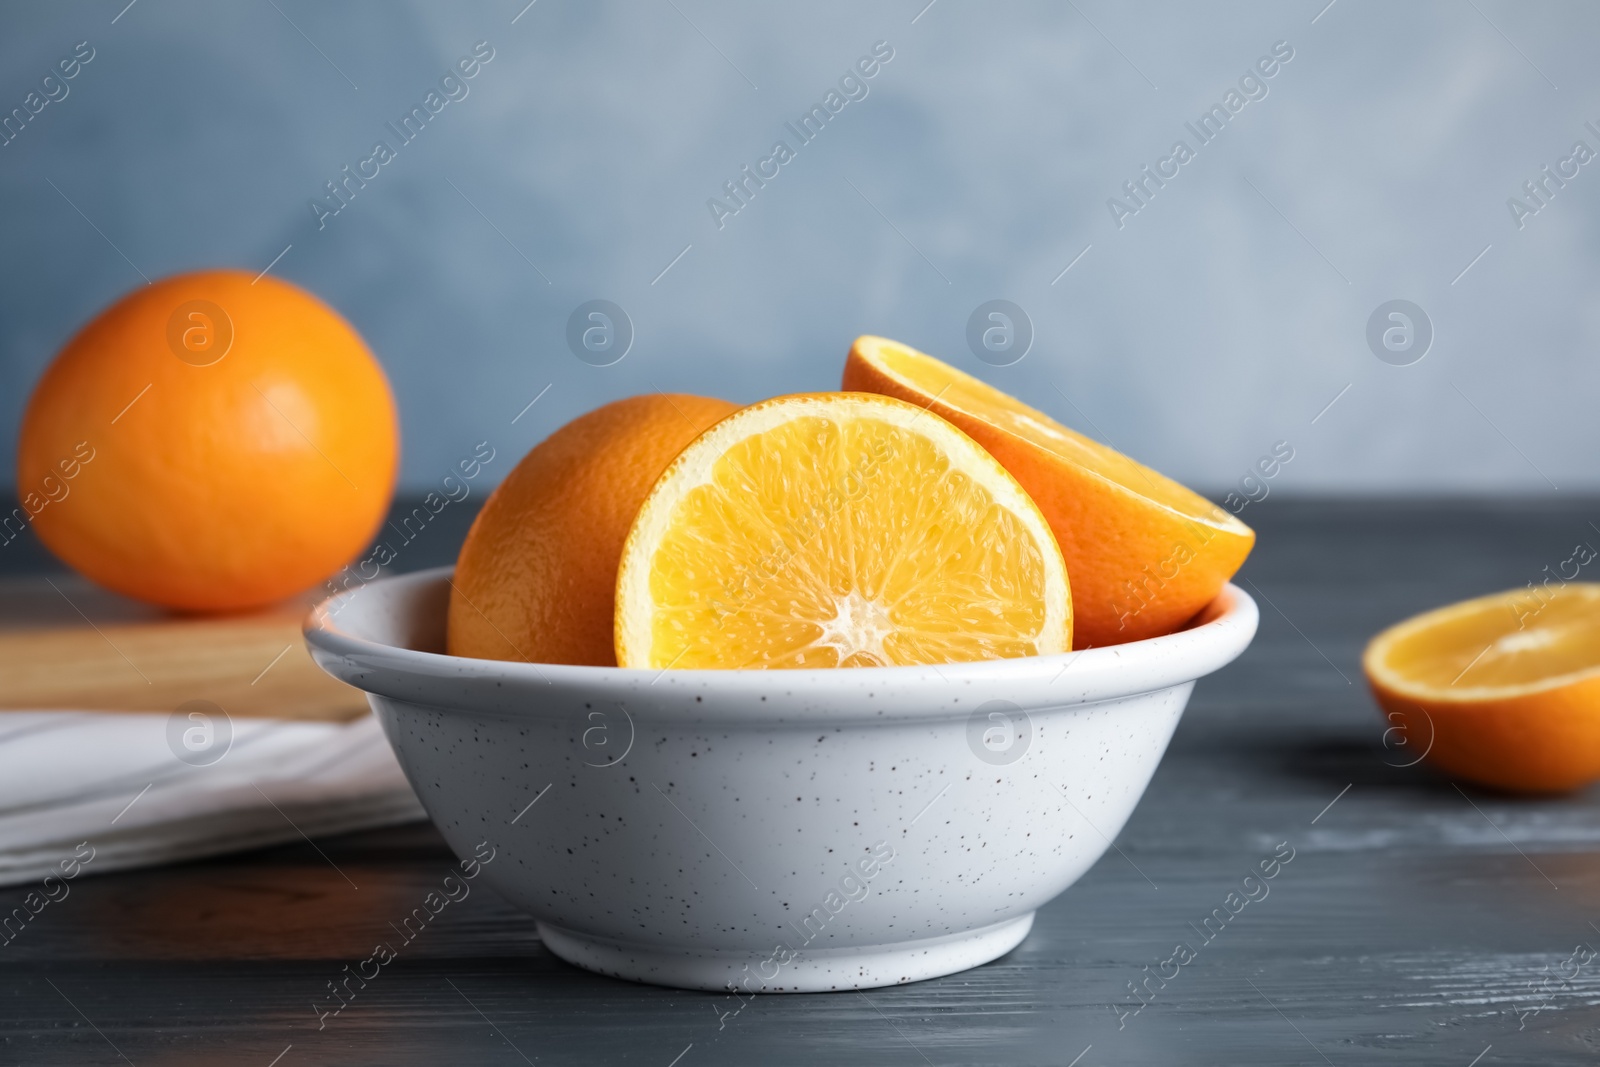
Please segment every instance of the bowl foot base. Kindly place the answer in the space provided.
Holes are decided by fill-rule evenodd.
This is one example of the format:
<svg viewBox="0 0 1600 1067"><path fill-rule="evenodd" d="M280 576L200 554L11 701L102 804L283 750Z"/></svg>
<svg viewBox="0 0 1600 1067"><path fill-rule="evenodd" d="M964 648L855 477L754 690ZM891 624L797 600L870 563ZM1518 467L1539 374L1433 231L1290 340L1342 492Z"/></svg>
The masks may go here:
<svg viewBox="0 0 1600 1067"><path fill-rule="evenodd" d="M771 962L771 951L752 954L657 947L614 941L539 922L536 928L546 947L560 959L587 970L622 979L670 987L727 992L734 988L753 993L816 992L873 988L935 978L975 967L1000 957L1019 945L1033 926L1033 912L994 925L928 939L860 947L802 951L787 963Z"/></svg>

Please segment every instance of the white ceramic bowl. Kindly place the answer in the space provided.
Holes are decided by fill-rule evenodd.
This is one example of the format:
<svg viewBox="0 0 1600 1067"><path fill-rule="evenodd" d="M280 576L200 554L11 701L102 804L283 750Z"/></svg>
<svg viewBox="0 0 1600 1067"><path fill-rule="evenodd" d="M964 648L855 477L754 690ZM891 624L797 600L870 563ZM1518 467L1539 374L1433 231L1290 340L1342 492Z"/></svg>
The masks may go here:
<svg viewBox="0 0 1600 1067"><path fill-rule="evenodd" d="M366 693L420 801L458 856L471 857L484 841L496 851L481 873L504 896L532 914L547 948L566 961L600 973L668 986L758 992L865 988L931 978L989 962L1021 943L1037 909L1077 880L1110 847L1152 777L1196 680L1237 658L1254 635L1259 616L1252 598L1231 584L1189 629L1160 638L1054 656L917 668L771 671L648 671L475 660L443 655L449 570L379 580L325 602L306 620L306 636L318 664Z"/></svg>

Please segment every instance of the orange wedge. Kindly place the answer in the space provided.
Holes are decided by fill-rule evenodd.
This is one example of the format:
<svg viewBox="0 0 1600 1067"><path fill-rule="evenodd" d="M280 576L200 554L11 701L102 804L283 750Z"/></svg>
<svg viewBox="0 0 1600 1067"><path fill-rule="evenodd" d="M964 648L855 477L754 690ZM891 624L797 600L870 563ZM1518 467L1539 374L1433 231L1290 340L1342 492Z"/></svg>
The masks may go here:
<svg viewBox="0 0 1600 1067"><path fill-rule="evenodd" d="M619 666L641 668L817 668L935 664L1063 652L1070 648L1072 616L1066 568L1044 517L1015 480L983 449L938 416L884 396L838 393L781 397L741 409L688 444L651 490L625 541L616 589L616 658Z"/></svg>
<svg viewBox="0 0 1600 1067"><path fill-rule="evenodd" d="M1452 776L1507 790L1538 792L1566 791L1600 778L1600 583L1569 583L1514 590L1458 603L1413 617L1379 634L1367 645L1362 664L1379 705L1387 712L1393 736Z"/></svg>
<svg viewBox="0 0 1600 1067"><path fill-rule="evenodd" d="M1062 550L1072 581L1077 647L1103 646L1156 636L1178 629L1209 603L1244 561L1254 543L1254 532L1231 515L1180 484L1073 430L981 381L908 346L879 337L862 336L851 347L843 375L843 388L895 396L943 416L985 447L1025 488L1044 514Z"/></svg>

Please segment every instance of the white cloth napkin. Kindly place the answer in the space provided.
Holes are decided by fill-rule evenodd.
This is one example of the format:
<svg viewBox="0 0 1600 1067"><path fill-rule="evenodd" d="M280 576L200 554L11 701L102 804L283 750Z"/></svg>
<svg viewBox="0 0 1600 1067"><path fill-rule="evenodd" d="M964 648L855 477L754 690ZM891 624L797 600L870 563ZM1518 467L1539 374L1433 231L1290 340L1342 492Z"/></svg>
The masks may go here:
<svg viewBox="0 0 1600 1067"><path fill-rule="evenodd" d="M61 871L61 862L74 856L87 874L184 860L426 818L376 722L369 714L348 724L236 718L231 721L231 743L217 761L199 767L178 758L168 715L62 711L0 713L0 886L31 882Z"/></svg>

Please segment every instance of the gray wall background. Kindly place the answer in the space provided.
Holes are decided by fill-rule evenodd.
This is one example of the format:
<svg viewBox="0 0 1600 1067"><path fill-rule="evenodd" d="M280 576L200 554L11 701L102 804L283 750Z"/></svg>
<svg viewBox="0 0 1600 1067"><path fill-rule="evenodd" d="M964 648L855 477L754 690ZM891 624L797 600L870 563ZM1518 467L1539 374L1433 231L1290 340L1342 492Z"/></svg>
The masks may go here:
<svg viewBox="0 0 1600 1067"><path fill-rule="evenodd" d="M427 487L485 438L510 461L567 419L604 401L652 389L713 393L744 402L783 392L835 388L848 342L859 332L887 333L942 356L1185 481L1220 493L1281 439L1297 454L1272 485L1282 491L1546 491L1600 488L1597 211L1600 163L1587 165L1519 230L1505 202L1582 139L1599 152L1600 8L1584 3L1136 3L813 2L763 6L688 0L324 4L301 0L98 2L8 6L0 15L0 111L18 106L57 61L86 39L96 56L0 155L0 480L11 480L18 417L36 375L83 319L148 276L221 265L272 271L316 291L356 323L387 367L402 406L405 487ZM705 202L786 132L879 39L894 48L893 62L720 231ZM480 39L496 58L320 231L307 202L374 143ZM1159 157L1278 40L1295 58L1121 230L1105 202ZM622 305L637 335L626 359L600 368L575 359L564 339L569 313L594 297ZM968 315L992 297L1020 304L1036 331L1031 352L1010 367L980 363L965 342ZM1394 297L1421 305L1436 333L1425 359L1406 367L1379 361L1365 339L1369 315Z"/></svg>

